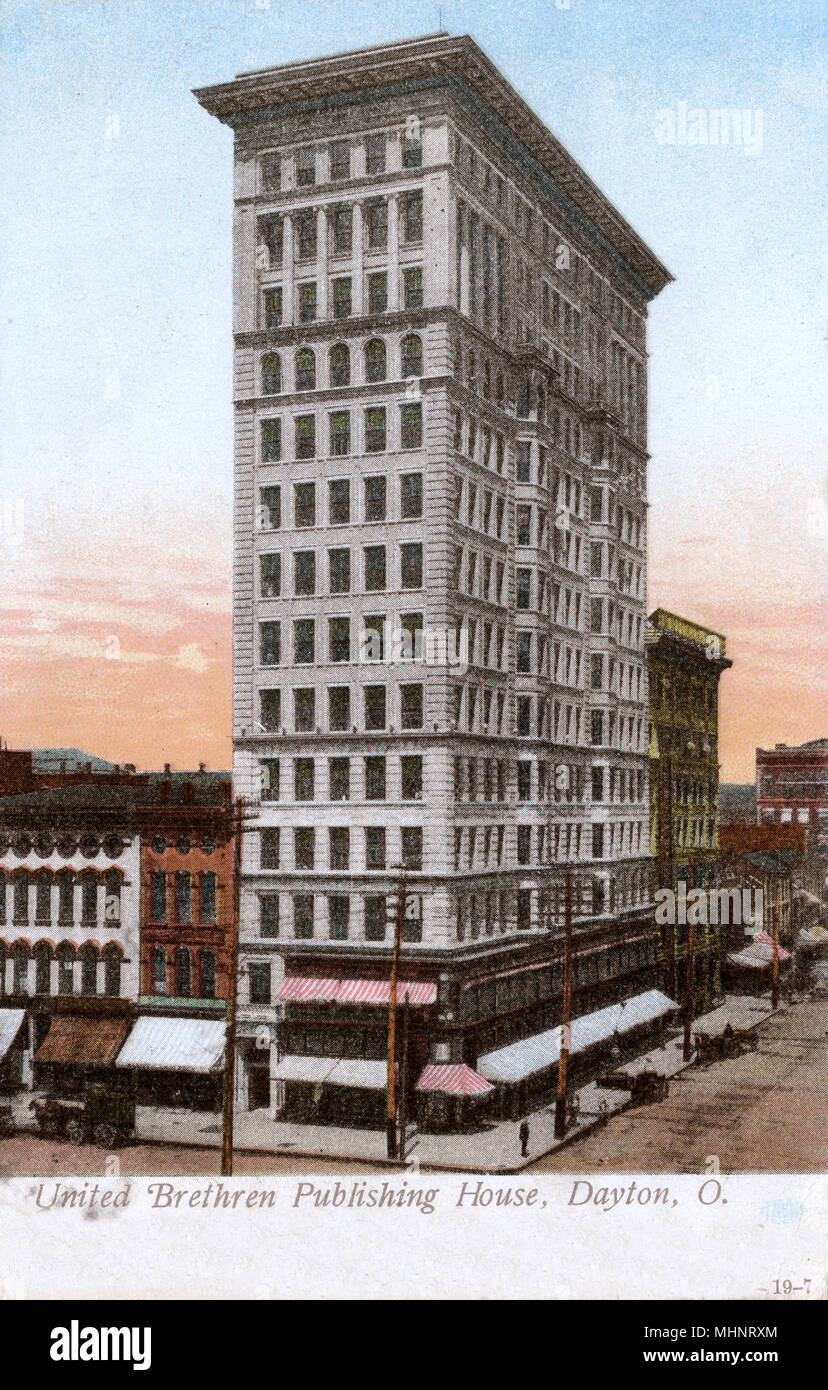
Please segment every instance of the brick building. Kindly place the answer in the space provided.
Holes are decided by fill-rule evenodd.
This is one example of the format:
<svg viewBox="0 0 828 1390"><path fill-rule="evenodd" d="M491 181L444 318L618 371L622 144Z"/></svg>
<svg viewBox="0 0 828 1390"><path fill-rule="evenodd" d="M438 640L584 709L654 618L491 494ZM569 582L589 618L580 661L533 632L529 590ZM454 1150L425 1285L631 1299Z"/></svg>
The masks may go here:
<svg viewBox="0 0 828 1390"><path fill-rule="evenodd" d="M241 1101L370 1118L383 1105L384 984L390 967L386 901L405 865L411 895L402 973L412 998L412 1085L426 1063L468 1063L548 1030L560 1017L564 876L571 869L576 882L576 1013L647 991L659 976L651 927L646 699L647 306L671 275L469 37L435 36L246 74L195 93L202 106L234 130L235 531L234 774L237 791L260 802L260 832L246 837L242 892Z"/></svg>
<svg viewBox="0 0 828 1390"><path fill-rule="evenodd" d="M823 905L828 904L828 739L822 738L791 747L780 742L772 749L756 749L756 778L757 818L761 825L795 825L808 828L815 840L815 852L820 868L820 895Z"/></svg>

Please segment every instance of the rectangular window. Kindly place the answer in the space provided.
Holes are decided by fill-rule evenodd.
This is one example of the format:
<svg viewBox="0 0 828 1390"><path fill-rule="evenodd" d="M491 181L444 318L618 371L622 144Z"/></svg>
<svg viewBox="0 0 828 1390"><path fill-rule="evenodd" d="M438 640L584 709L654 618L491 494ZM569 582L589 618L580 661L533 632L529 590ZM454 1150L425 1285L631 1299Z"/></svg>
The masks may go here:
<svg viewBox="0 0 828 1390"><path fill-rule="evenodd" d="M603 630L603 601L599 598L592 598L590 608L591 632L600 634Z"/></svg>
<svg viewBox="0 0 828 1390"><path fill-rule="evenodd" d="M346 479L340 479L329 482L329 521L330 525L345 524L350 523L350 482Z"/></svg>
<svg viewBox="0 0 828 1390"><path fill-rule="evenodd" d="M328 692L328 723L330 731L349 731L351 726L350 691L349 687L329 687Z"/></svg>
<svg viewBox="0 0 828 1390"><path fill-rule="evenodd" d="M261 456L263 462L277 462L281 460L281 419L266 419L261 422Z"/></svg>
<svg viewBox="0 0 828 1390"><path fill-rule="evenodd" d="M403 168L418 168L422 166L422 139L418 122L413 130L406 130L403 141Z"/></svg>
<svg viewBox="0 0 828 1390"><path fill-rule="evenodd" d="M386 168L386 137L383 133L367 137L366 143L366 170L369 175L384 173Z"/></svg>
<svg viewBox="0 0 828 1390"><path fill-rule="evenodd" d="M591 689L600 691L603 687L603 655L594 652L591 656Z"/></svg>
<svg viewBox="0 0 828 1390"><path fill-rule="evenodd" d="M385 476L377 476L364 479L364 518L366 522L385 521L387 512L387 481Z"/></svg>
<svg viewBox="0 0 828 1390"><path fill-rule="evenodd" d="M259 896L260 910L260 938L277 938L279 934L279 895L275 893L264 893Z"/></svg>
<svg viewBox="0 0 828 1390"><path fill-rule="evenodd" d="M367 241L368 249L375 250L386 249L388 240L388 206L385 199L375 199L368 202L365 206Z"/></svg>
<svg viewBox="0 0 828 1390"><path fill-rule="evenodd" d="M337 802L348 801L350 797L350 760L346 757L329 758L329 800Z"/></svg>
<svg viewBox="0 0 828 1390"><path fill-rule="evenodd" d="M423 233L423 202L422 191L412 191L405 195L403 207L403 226L404 242L409 243L416 243L422 241Z"/></svg>
<svg viewBox="0 0 828 1390"><path fill-rule="evenodd" d="M524 866L530 862L531 854L531 827L527 826L519 826L517 830L517 863Z"/></svg>
<svg viewBox="0 0 828 1390"><path fill-rule="evenodd" d="M383 452L386 448L386 412L384 407L372 407L365 410L365 446L366 452Z"/></svg>
<svg viewBox="0 0 828 1390"><path fill-rule="evenodd" d="M281 691L277 689L265 689L260 692L260 729L265 732L279 732L281 725Z"/></svg>
<svg viewBox="0 0 828 1390"><path fill-rule="evenodd" d="M380 894L365 895L363 900L365 936L366 940L377 941L384 940L386 932L386 900L384 895Z"/></svg>
<svg viewBox="0 0 828 1390"><path fill-rule="evenodd" d="M529 736L531 732L531 697L527 696L519 696L517 702L517 733L521 736Z"/></svg>
<svg viewBox="0 0 828 1390"><path fill-rule="evenodd" d="M200 920L205 923L215 923L217 919L217 880L215 872L202 872L200 876Z"/></svg>
<svg viewBox="0 0 828 1390"><path fill-rule="evenodd" d="M298 802L314 801L315 792L315 774L313 758L296 758L294 762L294 800Z"/></svg>
<svg viewBox="0 0 828 1390"><path fill-rule="evenodd" d="M365 728L369 731L377 731L386 729L386 690L384 685L372 685L364 687L365 715Z"/></svg>
<svg viewBox="0 0 828 1390"><path fill-rule="evenodd" d="M279 486L267 486L260 488L260 528L266 530L278 530L281 526L281 490Z"/></svg>
<svg viewBox="0 0 828 1390"><path fill-rule="evenodd" d="M337 940L344 940L348 938L349 930L349 918L350 900L347 895L329 895L328 900L328 912L329 938Z"/></svg>
<svg viewBox="0 0 828 1390"><path fill-rule="evenodd" d="M270 192L279 191L281 187L281 156L277 151L262 155L260 164L261 176L261 186L263 191Z"/></svg>
<svg viewBox="0 0 828 1390"><path fill-rule="evenodd" d="M414 309L423 306L423 272L422 267L412 267L404 270L404 305L406 309Z"/></svg>
<svg viewBox="0 0 828 1390"><path fill-rule="evenodd" d="M309 939L313 937L314 931L314 899L312 894L294 894L293 902L294 936L301 939Z"/></svg>
<svg viewBox="0 0 828 1390"><path fill-rule="evenodd" d="M333 549L328 551L329 563L329 589L331 594L350 593L350 551L346 549Z"/></svg>
<svg viewBox="0 0 828 1390"><path fill-rule="evenodd" d="M350 277L343 277L333 280L333 319L344 319L350 316L352 311L352 283Z"/></svg>
<svg viewBox="0 0 828 1390"><path fill-rule="evenodd" d="M179 923L188 924L192 921L192 905L191 874L186 871L179 871L175 875L176 909L176 919Z"/></svg>
<svg viewBox="0 0 828 1390"><path fill-rule="evenodd" d="M329 868L333 871L347 871L350 863L350 833L348 828L338 827L331 827L329 831Z"/></svg>
<svg viewBox="0 0 828 1390"><path fill-rule="evenodd" d="M423 725L423 684L401 684L401 728L406 729L421 729Z"/></svg>
<svg viewBox="0 0 828 1390"><path fill-rule="evenodd" d="M279 800L280 794L280 765L278 759L265 759L259 763L260 775L261 800L267 802L274 802Z"/></svg>
<svg viewBox="0 0 828 1390"><path fill-rule="evenodd" d="M350 437L350 413L346 411L336 411L329 416L330 432L330 456L339 457L349 455L351 450Z"/></svg>
<svg viewBox="0 0 828 1390"><path fill-rule="evenodd" d="M316 453L315 436L315 417L311 415L298 416L295 423L295 453L297 459L313 459Z"/></svg>
<svg viewBox="0 0 828 1390"><path fill-rule="evenodd" d="M281 645L280 622L264 622L259 624L260 640L260 665L271 666L279 665L281 660Z"/></svg>
<svg viewBox="0 0 828 1390"><path fill-rule="evenodd" d="M264 325L266 329L281 327L283 314L282 299L282 288L272 288L264 291L263 297Z"/></svg>
<svg viewBox="0 0 828 1390"><path fill-rule="evenodd" d="M162 923L167 921L167 877L165 873L158 871L153 871L151 878L151 910L153 922Z"/></svg>
<svg viewBox="0 0 828 1390"><path fill-rule="evenodd" d="M369 310L370 314L384 313L387 308L387 272L377 272L368 275L368 290Z"/></svg>
<svg viewBox="0 0 828 1390"><path fill-rule="evenodd" d="M369 546L364 548L364 582L366 591L374 592L384 590L386 586L386 551L385 546Z"/></svg>
<svg viewBox="0 0 828 1390"><path fill-rule="evenodd" d="M422 517L423 503L422 473L409 473L401 476L401 519L418 519Z"/></svg>
<svg viewBox="0 0 828 1390"><path fill-rule="evenodd" d="M402 864L405 869L413 871L421 871L423 854L423 833L421 827L403 827L401 831Z"/></svg>
<svg viewBox="0 0 828 1390"><path fill-rule="evenodd" d="M532 634L527 631L519 631L517 634L517 671L521 674L527 674L531 672L531 650Z"/></svg>
<svg viewBox="0 0 828 1390"><path fill-rule="evenodd" d="M302 551L294 553L294 593L298 596L310 596L315 594L315 563L316 557L314 551Z"/></svg>
<svg viewBox="0 0 828 1390"><path fill-rule="evenodd" d="M315 690L311 688L301 688L294 690L294 731L299 732L313 732L315 728Z"/></svg>
<svg viewBox="0 0 828 1390"><path fill-rule="evenodd" d="M520 546L527 546L531 544L531 521L532 509L530 505L519 504L516 509L517 529L517 544Z"/></svg>
<svg viewBox="0 0 828 1390"><path fill-rule="evenodd" d="M348 179L350 175L350 158L351 154L350 143L346 140L333 142L330 152L330 174L332 180Z"/></svg>
<svg viewBox="0 0 828 1390"><path fill-rule="evenodd" d="M298 187L314 186L316 179L316 156L314 147L303 147L296 152L296 183Z"/></svg>
<svg viewBox="0 0 828 1390"><path fill-rule="evenodd" d="M329 618L329 660L333 663L350 661L350 619L346 617Z"/></svg>
<svg viewBox="0 0 828 1390"><path fill-rule="evenodd" d="M531 569L525 568L517 568L516 573L517 597L517 608L524 610L531 608Z"/></svg>
<svg viewBox="0 0 828 1390"><path fill-rule="evenodd" d="M401 561L401 583L403 589L418 589L422 587L423 579L423 548L420 542L408 542L401 545L400 549Z"/></svg>
<svg viewBox="0 0 828 1390"><path fill-rule="evenodd" d="M591 743L594 745L601 745L604 740L604 720L603 713L599 711L593 711L591 715Z"/></svg>
<svg viewBox="0 0 828 1390"><path fill-rule="evenodd" d="M401 757L401 774L402 800L422 800L423 777L422 770L422 756L411 756Z"/></svg>
<svg viewBox="0 0 828 1390"><path fill-rule="evenodd" d="M280 832L278 827L259 831L260 845L260 868L265 869L280 869Z"/></svg>
<svg viewBox="0 0 828 1390"><path fill-rule="evenodd" d="M516 445L516 481L528 483L531 481L530 457L530 452L531 446L529 441L525 440L519 440Z"/></svg>
<svg viewBox="0 0 828 1390"><path fill-rule="evenodd" d="M599 859L604 856L604 827L600 824L594 824L592 827L592 858Z"/></svg>
<svg viewBox="0 0 828 1390"><path fill-rule="evenodd" d="M314 526L316 521L315 508L315 484L311 482L305 482L294 485L294 523L297 528Z"/></svg>
<svg viewBox="0 0 828 1390"><path fill-rule="evenodd" d="M299 322L312 322L316 320L317 314L317 287L315 282L308 282L299 286Z"/></svg>
<svg viewBox="0 0 828 1390"><path fill-rule="evenodd" d="M249 966L250 996L250 1003L270 1004L272 999L271 964L259 962L251 962Z"/></svg>
<svg viewBox="0 0 828 1390"><path fill-rule="evenodd" d="M281 595L281 556L277 553L260 554L260 594L262 598L275 598Z"/></svg>
<svg viewBox="0 0 828 1390"><path fill-rule="evenodd" d="M371 756L365 758L365 792L366 800L378 800L382 801L386 799L386 759L382 756Z"/></svg>
<svg viewBox="0 0 828 1390"><path fill-rule="evenodd" d="M422 406L418 403L409 403L401 406L401 445L402 449L421 448L423 437Z"/></svg>
<svg viewBox="0 0 828 1390"><path fill-rule="evenodd" d="M313 870L315 863L315 829L311 827L302 827L294 829L294 868L299 869Z"/></svg>
<svg viewBox="0 0 828 1390"><path fill-rule="evenodd" d="M603 768L593 768L591 774L592 788L591 793L593 802L599 802L603 801L604 793L604 772Z"/></svg>

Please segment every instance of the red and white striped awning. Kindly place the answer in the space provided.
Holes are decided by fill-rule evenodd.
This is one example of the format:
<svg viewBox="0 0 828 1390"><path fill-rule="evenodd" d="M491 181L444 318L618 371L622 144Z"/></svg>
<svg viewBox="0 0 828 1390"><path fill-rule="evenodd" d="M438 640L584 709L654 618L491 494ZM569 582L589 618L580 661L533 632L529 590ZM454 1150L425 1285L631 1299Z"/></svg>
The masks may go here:
<svg viewBox="0 0 828 1390"><path fill-rule="evenodd" d="M353 979L340 981L336 997L336 1003L355 1005L388 1005L390 998L390 980ZM437 986L434 982L415 981L417 982L398 981L396 995L398 1004L403 1004L407 994L409 1003L413 1006L422 1006L432 1004L437 1000Z"/></svg>
<svg viewBox="0 0 828 1390"><path fill-rule="evenodd" d="M482 1076L464 1063L458 1064L429 1064L422 1073L414 1089L420 1092L440 1092L457 1096L483 1096L495 1088Z"/></svg>
<svg viewBox="0 0 828 1390"><path fill-rule="evenodd" d="M326 978L290 976L285 979L276 998L283 1000L301 1001L307 1003L330 1002L335 998L340 984L339 980Z"/></svg>

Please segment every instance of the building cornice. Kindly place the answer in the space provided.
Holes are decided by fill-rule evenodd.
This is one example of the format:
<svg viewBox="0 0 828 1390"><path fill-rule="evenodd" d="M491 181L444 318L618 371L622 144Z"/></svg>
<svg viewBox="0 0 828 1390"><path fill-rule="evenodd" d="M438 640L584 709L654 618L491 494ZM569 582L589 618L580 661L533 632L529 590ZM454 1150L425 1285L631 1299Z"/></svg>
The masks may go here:
<svg viewBox="0 0 828 1390"><path fill-rule="evenodd" d="M630 276L646 300L655 297L674 277L471 38L467 35L454 37L442 34L238 75L233 81L195 90L194 95L207 111L236 130L261 121L304 112L335 110L338 105L381 95L402 95L446 84L523 171L541 185L546 196L595 243L596 237L605 254Z"/></svg>

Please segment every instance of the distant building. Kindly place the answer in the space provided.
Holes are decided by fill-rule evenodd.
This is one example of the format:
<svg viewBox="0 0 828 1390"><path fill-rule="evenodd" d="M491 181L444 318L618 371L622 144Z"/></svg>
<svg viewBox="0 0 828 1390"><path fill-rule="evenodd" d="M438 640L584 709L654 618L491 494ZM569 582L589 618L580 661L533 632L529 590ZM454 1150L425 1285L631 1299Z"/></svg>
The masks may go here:
<svg viewBox="0 0 828 1390"><path fill-rule="evenodd" d="M828 738L819 738L794 747L778 742L773 749L756 749L756 776L757 818L761 825L796 825L809 828L816 836L815 852L820 863L821 895L823 903L828 902Z"/></svg>
<svg viewBox="0 0 828 1390"><path fill-rule="evenodd" d="M757 820L757 804L756 789L754 784L721 783L719 787L719 825L733 825L740 824L755 825Z"/></svg>
<svg viewBox="0 0 828 1390"><path fill-rule="evenodd" d="M718 852L717 829L719 798L718 687L722 672L733 665L725 653L725 636L660 608L649 616L646 635L650 708L650 820L653 890L668 889L677 895L682 882L689 889L714 889L718 880ZM694 931L694 997L697 1012L709 1007L720 995L721 936L718 925L710 923ZM664 927L662 941L667 968L673 977L673 997L681 1001L686 995L685 957L688 927L678 922Z"/></svg>

